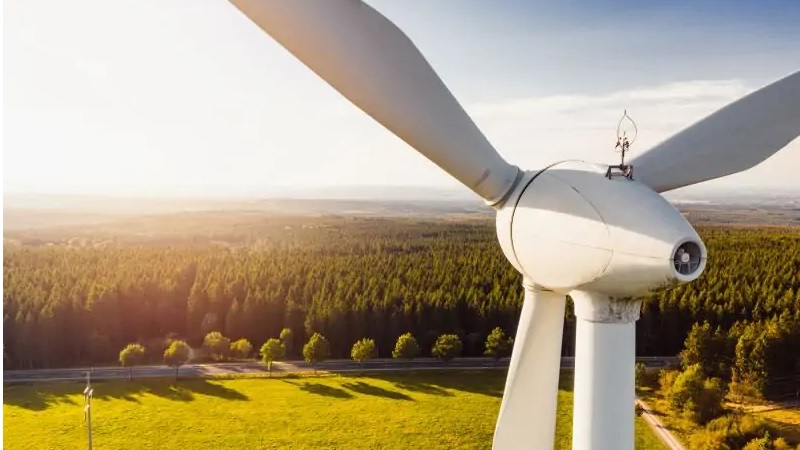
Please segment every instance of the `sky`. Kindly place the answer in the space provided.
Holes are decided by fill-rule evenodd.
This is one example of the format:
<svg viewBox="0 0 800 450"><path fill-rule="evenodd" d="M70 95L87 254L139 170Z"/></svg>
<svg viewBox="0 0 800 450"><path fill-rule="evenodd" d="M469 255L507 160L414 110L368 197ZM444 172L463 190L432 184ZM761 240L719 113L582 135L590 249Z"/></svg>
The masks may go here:
<svg viewBox="0 0 800 450"><path fill-rule="evenodd" d="M194 0L30 0L4 3L3 192L165 196L258 196L275 189L347 185L459 186L452 178L345 100L226 1ZM536 169L566 158L615 163L616 124L625 108L640 130L631 152L640 152L743 95L800 69L800 4L795 0L715 0L648 2L629 0L508 0L501 2L469 0L368 0L409 35L501 155L523 169ZM800 139L754 169L697 186L736 189L749 187L800 189Z"/></svg>

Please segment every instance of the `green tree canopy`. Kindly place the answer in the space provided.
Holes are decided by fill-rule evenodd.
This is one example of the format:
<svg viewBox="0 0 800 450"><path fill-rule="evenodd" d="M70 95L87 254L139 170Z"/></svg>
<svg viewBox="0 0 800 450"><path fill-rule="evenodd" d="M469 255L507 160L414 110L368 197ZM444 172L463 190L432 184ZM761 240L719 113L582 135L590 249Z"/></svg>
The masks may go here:
<svg viewBox="0 0 800 450"><path fill-rule="evenodd" d="M204 339L203 346L213 357L220 358L224 357L230 349L230 339L226 337L216 330L207 334Z"/></svg>
<svg viewBox="0 0 800 450"><path fill-rule="evenodd" d="M504 357L510 356L513 346L513 338L507 337L504 332L500 327L495 327L486 339L484 354L498 360Z"/></svg>
<svg viewBox="0 0 800 450"><path fill-rule="evenodd" d="M294 336L291 328L283 328L281 331L279 336L281 341L284 345L286 349L286 354L290 356L293 355L294 346Z"/></svg>
<svg viewBox="0 0 800 450"><path fill-rule="evenodd" d="M248 357L252 351L253 347L249 340L242 338L235 341L230 344L230 352L238 357L243 359Z"/></svg>
<svg viewBox="0 0 800 450"><path fill-rule="evenodd" d="M351 351L351 355L352 359L360 363L373 358L375 354L376 350L375 342L374 339L364 338L354 343Z"/></svg>
<svg viewBox="0 0 800 450"><path fill-rule="evenodd" d="M303 348L303 354L305 361L316 368L316 364L324 361L329 357L330 351L330 345L325 337L318 333L314 333Z"/></svg>
<svg viewBox="0 0 800 450"><path fill-rule="evenodd" d="M164 354L164 361L166 365L175 367L175 378L178 379L178 373L179 367L185 364L189 361L191 354L191 348L185 341L179 340L173 340L165 351Z"/></svg>
<svg viewBox="0 0 800 450"><path fill-rule="evenodd" d="M454 334L443 334L437 339L432 349L432 355L446 362L451 360L456 357L461 355L462 347L462 343L458 336Z"/></svg>
<svg viewBox="0 0 800 450"><path fill-rule="evenodd" d="M420 349L416 339L411 333L405 333L397 338L395 347L392 353L392 357L395 359L399 359L410 360L418 356L420 352Z"/></svg>
<svg viewBox="0 0 800 450"><path fill-rule="evenodd" d="M131 343L121 350L119 356L119 360L121 365L128 368L129 379L132 379L132 367L140 364L143 362L145 355L145 348L141 344L135 343Z"/></svg>
<svg viewBox="0 0 800 450"><path fill-rule="evenodd" d="M285 356L285 346L279 339L271 338L264 343L260 349L260 353L262 360L267 366L269 371L271 372L272 362L280 359Z"/></svg>

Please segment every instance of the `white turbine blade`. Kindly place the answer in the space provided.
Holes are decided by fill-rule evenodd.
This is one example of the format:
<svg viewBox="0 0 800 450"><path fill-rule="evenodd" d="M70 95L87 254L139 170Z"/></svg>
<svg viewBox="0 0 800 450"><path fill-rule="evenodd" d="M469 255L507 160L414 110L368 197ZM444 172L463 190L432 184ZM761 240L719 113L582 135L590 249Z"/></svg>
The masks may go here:
<svg viewBox="0 0 800 450"><path fill-rule="evenodd" d="M416 47L402 31L374 9L358 0L229 0L243 13L303 63L354 104L437 165L492 204L500 202L515 182L519 169L503 160L465 112Z"/></svg>
<svg viewBox="0 0 800 450"><path fill-rule="evenodd" d="M759 164L794 140L800 133L800 75L799 71L752 93L721 109L672 137L631 161L634 171L634 178L658 192L663 192L744 171Z"/></svg>
<svg viewBox="0 0 800 450"><path fill-rule="evenodd" d="M505 389L493 441L493 450L532 449L552 449L554 445L562 336L566 298L564 294L536 290L526 282L524 300L506 382Z"/></svg>

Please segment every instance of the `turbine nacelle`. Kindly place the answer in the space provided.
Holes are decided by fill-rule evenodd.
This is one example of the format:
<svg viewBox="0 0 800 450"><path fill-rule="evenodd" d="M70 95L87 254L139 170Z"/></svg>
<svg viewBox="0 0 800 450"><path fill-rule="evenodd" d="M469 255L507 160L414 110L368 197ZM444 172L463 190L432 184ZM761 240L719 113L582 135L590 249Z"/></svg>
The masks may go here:
<svg viewBox="0 0 800 450"><path fill-rule="evenodd" d="M497 214L497 232L504 254L519 272L538 287L562 293L578 290L602 293L615 298L637 297L655 289L692 281L701 275L706 263L706 248L697 233L680 212L656 192L638 182L621 177L609 179L605 175L606 167L579 161L564 161L537 172L528 172Z"/></svg>

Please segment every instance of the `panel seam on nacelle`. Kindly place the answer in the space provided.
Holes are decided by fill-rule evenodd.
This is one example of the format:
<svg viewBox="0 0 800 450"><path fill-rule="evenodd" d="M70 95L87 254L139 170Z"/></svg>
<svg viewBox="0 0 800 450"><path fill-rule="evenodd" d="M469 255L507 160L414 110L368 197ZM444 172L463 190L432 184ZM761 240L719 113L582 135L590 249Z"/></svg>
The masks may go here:
<svg viewBox="0 0 800 450"><path fill-rule="evenodd" d="M585 196L571 183L557 176L557 174L552 174L553 177L568 185L582 198L587 202L604 224L610 239L610 227L604 217L591 201ZM591 283L603 276L607 271L611 264L616 252L613 246L609 246L610 255L604 267L598 274L585 284Z"/></svg>
<svg viewBox="0 0 800 450"><path fill-rule="evenodd" d="M516 199L509 223L509 233L511 244L511 249L513 257L522 270L524 271L524 268L519 263L519 258L516 252L513 225L518 206L525 192L536 178L550 168L567 160L563 161L559 161L544 167L532 176L530 180L522 187L519 194ZM527 273L523 273L523 276L531 276Z"/></svg>

